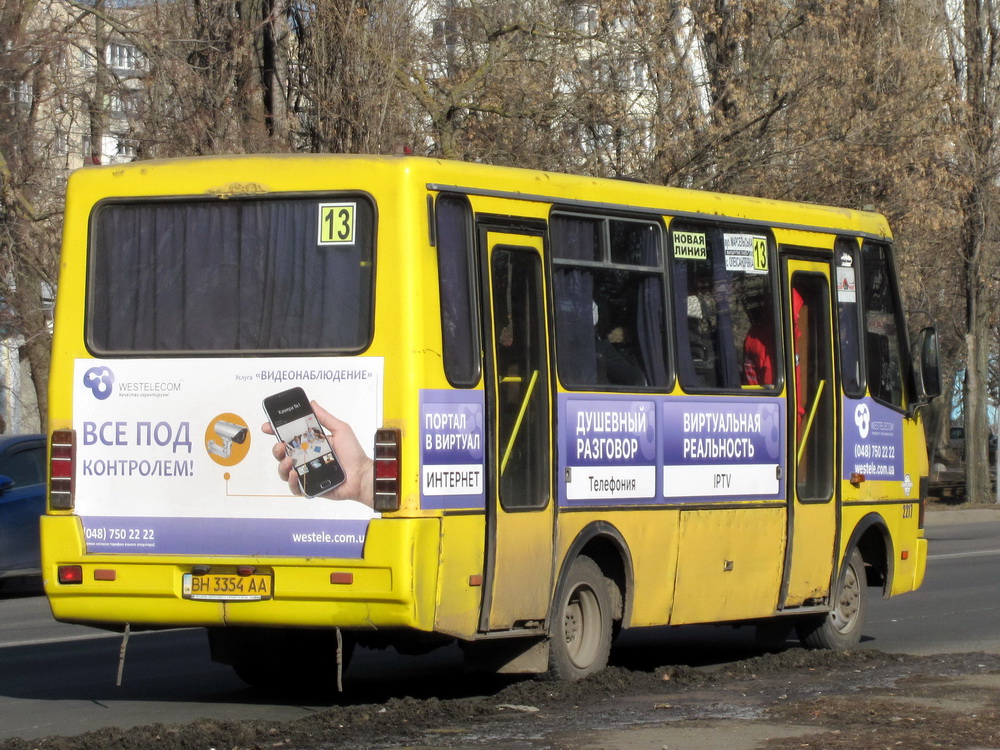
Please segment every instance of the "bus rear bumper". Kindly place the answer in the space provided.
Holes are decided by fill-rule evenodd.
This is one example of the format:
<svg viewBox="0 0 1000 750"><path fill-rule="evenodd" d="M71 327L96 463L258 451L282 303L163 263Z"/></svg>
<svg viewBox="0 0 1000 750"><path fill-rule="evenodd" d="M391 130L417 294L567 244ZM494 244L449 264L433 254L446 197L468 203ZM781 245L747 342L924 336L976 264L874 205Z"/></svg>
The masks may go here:
<svg viewBox="0 0 1000 750"><path fill-rule="evenodd" d="M440 536L438 518L372 521L363 560L307 558L183 558L148 555L87 554L78 517L68 516L42 516L43 582L54 617L58 620L119 630L127 623L134 629L200 626L335 627L350 629L396 628L432 630L436 581L434 575L415 576L415 570L435 570ZM256 591L211 594L206 598L194 598L184 578L198 567L204 576L227 576L238 583L239 567L269 584L263 592ZM61 583L59 572L65 566L79 566L79 582Z"/></svg>

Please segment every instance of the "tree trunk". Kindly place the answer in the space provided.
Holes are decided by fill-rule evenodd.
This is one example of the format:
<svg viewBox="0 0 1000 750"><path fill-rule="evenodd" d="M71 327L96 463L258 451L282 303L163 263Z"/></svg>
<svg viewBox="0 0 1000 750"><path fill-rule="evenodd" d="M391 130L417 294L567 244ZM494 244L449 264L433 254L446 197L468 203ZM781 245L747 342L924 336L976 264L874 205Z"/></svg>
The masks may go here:
<svg viewBox="0 0 1000 750"><path fill-rule="evenodd" d="M989 502L992 498L988 462L988 440L989 430L987 418L985 383L986 346L982 337L971 329L966 336L967 354L967 363L964 394L966 492L969 500L976 503Z"/></svg>
<svg viewBox="0 0 1000 750"><path fill-rule="evenodd" d="M972 186L962 203L962 249L965 267L966 321L966 373L964 395L966 470L966 491L971 502L987 502L991 500L988 460L987 376L990 333L990 316L989 279L984 276L990 213L988 202L994 178L992 170L995 125L990 91L993 84L992 6L985 6L981 0L964 0L965 99L970 111L966 135Z"/></svg>

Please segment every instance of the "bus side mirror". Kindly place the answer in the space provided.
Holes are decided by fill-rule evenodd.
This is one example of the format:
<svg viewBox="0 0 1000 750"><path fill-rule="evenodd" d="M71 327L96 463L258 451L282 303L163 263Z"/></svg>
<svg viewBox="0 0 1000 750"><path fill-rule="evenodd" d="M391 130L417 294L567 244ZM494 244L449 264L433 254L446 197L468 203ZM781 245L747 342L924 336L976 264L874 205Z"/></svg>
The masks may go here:
<svg viewBox="0 0 1000 750"><path fill-rule="evenodd" d="M919 401L928 402L941 394L938 336L935 328L931 326L921 330L918 335L915 349L916 359L914 363L914 369Z"/></svg>

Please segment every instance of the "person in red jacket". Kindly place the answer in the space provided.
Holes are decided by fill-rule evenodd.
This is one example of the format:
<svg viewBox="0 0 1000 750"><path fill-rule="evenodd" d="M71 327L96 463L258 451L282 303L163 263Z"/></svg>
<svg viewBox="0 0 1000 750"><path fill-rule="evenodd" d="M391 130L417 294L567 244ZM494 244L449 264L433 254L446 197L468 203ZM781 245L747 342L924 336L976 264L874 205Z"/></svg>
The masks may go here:
<svg viewBox="0 0 1000 750"><path fill-rule="evenodd" d="M744 341L743 383L749 385L768 387L773 386L776 381L773 364L774 342L774 328L769 309L763 307L758 313L758 317L749 330Z"/></svg>
<svg viewBox="0 0 1000 750"><path fill-rule="evenodd" d="M764 305L758 310L757 317L745 337L744 348L743 384L767 387L773 387L777 381L774 363L775 350L774 329L770 306ZM792 288L792 299L793 328L797 390L797 409L799 423L806 412L802 396L803 385L798 370L799 356L797 345L800 332L799 327L799 318L804 303L801 295L796 288Z"/></svg>

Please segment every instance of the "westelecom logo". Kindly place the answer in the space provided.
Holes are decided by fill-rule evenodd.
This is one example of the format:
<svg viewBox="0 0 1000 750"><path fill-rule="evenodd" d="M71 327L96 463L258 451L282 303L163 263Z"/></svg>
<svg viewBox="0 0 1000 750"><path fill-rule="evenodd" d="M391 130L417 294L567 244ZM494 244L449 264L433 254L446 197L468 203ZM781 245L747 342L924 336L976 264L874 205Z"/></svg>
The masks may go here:
<svg viewBox="0 0 1000 750"><path fill-rule="evenodd" d="M869 433L871 416L867 404L862 403L857 405L854 418L855 424L858 428L861 439L866 439Z"/></svg>
<svg viewBox="0 0 1000 750"><path fill-rule="evenodd" d="M90 389L97 400L105 400L111 395L113 385L115 380L113 372L107 367L94 367L87 370L83 377L83 382L84 386Z"/></svg>

